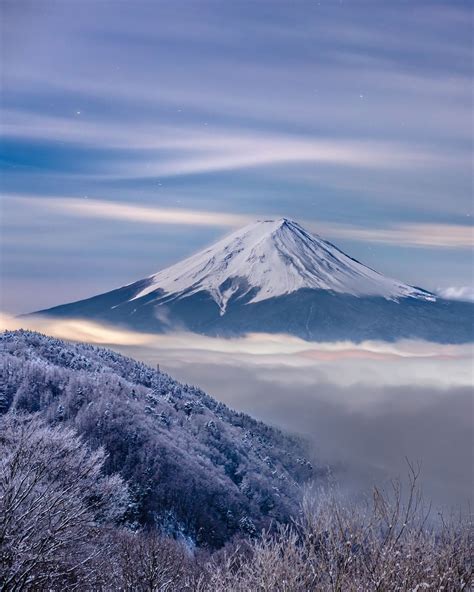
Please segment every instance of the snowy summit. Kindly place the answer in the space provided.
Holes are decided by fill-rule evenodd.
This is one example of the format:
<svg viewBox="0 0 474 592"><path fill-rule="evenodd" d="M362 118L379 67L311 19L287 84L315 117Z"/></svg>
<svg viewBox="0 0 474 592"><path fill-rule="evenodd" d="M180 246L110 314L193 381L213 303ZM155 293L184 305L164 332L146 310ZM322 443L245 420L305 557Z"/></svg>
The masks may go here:
<svg viewBox="0 0 474 592"><path fill-rule="evenodd" d="M202 291L208 292L220 308L221 315L225 313L230 298L238 292L239 298L251 292L252 296L248 302L253 303L288 294L304 288L323 290L360 297L365 296L379 296L391 301L407 297L434 302L435 298L431 293L384 276L347 255L329 242L304 230L297 222L283 218L276 220L263 220L250 224L228 236L206 249L149 277L150 283L130 300L136 300L157 290L163 298L163 293L171 299L187 297Z"/></svg>

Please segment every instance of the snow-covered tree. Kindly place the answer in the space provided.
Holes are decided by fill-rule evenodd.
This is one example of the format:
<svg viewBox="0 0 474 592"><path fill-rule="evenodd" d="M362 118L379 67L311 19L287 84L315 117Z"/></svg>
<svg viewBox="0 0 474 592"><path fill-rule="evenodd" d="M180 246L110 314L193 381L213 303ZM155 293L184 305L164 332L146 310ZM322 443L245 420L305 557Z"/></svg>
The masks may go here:
<svg viewBox="0 0 474 592"><path fill-rule="evenodd" d="M94 575L87 566L98 552L96 546L100 525L116 521L124 512L128 504L128 494L120 476L105 477L103 472L105 454L101 448L91 452L71 429L48 426L35 416L9 414L0 418L0 589L5 591L63 589L82 578L90 579Z"/></svg>

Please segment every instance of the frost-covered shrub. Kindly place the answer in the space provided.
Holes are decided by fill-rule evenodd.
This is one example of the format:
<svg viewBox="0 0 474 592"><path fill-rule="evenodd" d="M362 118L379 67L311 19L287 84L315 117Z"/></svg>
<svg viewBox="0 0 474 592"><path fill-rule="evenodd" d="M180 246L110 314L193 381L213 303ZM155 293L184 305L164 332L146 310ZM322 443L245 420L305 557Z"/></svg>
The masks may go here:
<svg viewBox="0 0 474 592"><path fill-rule="evenodd" d="M0 418L0 584L2 590L21 590L64 589L79 580L86 582L94 578L94 571L89 565L97 554L102 525L115 523L126 511L129 501L127 489L119 476L104 476L103 469L105 454L101 448L91 452L72 430L47 426L40 418L29 415L8 414Z"/></svg>
<svg viewBox="0 0 474 592"><path fill-rule="evenodd" d="M258 590L277 592L339 591L355 592L384 591L437 591L454 592L472 589L474 547L472 525L469 517L448 518L430 517L430 509L424 505L417 485L418 471L411 468L410 483L407 495L403 496L400 484L395 481L391 493L374 489L372 502L365 505L356 505L331 493L306 496L299 515L291 525L281 526L277 533L268 533L247 543L244 554L238 547L216 556L211 561L208 573L207 589L211 591L229 590L235 592Z"/></svg>

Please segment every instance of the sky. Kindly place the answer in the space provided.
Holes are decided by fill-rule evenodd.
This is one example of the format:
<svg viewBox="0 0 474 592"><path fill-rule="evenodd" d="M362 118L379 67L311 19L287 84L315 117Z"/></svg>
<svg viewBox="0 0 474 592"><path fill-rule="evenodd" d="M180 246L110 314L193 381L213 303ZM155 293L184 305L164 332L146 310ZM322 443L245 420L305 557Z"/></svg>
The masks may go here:
<svg viewBox="0 0 474 592"><path fill-rule="evenodd" d="M472 91L472 3L467 1L392 1L337 0L234 2L211 1L1 0L1 20L1 261L0 310L12 313L27 312L100 293L154 273L253 219L285 216L326 237L353 256L387 275L452 297L473 298Z"/></svg>

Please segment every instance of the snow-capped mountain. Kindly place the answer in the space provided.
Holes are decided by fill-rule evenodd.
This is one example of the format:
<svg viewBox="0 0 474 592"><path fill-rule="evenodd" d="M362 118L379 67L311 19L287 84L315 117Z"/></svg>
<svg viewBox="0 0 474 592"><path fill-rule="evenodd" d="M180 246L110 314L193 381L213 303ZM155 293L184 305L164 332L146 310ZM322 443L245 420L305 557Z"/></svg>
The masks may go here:
<svg viewBox="0 0 474 592"><path fill-rule="evenodd" d="M474 304L440 299L429 292L385 276L355 260L319 236L310 234L295 222L282 218L278 220L264 220L248 225L200 252L151 276L99 296L49 309L39 313L54 316L92 319L149 332L160 332L178 329L214 335L237 335L249 332L273 332L288 333L312 340L346 340L419 338L442 342L465 342L473 340Z"/></svg>
<svg viewBox="0 0 474 592"><path fill-rule="evenodd" d="M294 292L304 288L324 290L357 296L380 296L394 301L405 296L430 300L436 299L432 294L382 275L351 258L329 242L308 233L296 222L282 218L277 220L258 221L239 230L210 247L150 277L150 284L131 299L137 300L157 290L161 290L170 296L189 296L200 291L207 291L218 305L223 315L230 298L238 291L242 297L252 292L249 304Z"/></svg>

